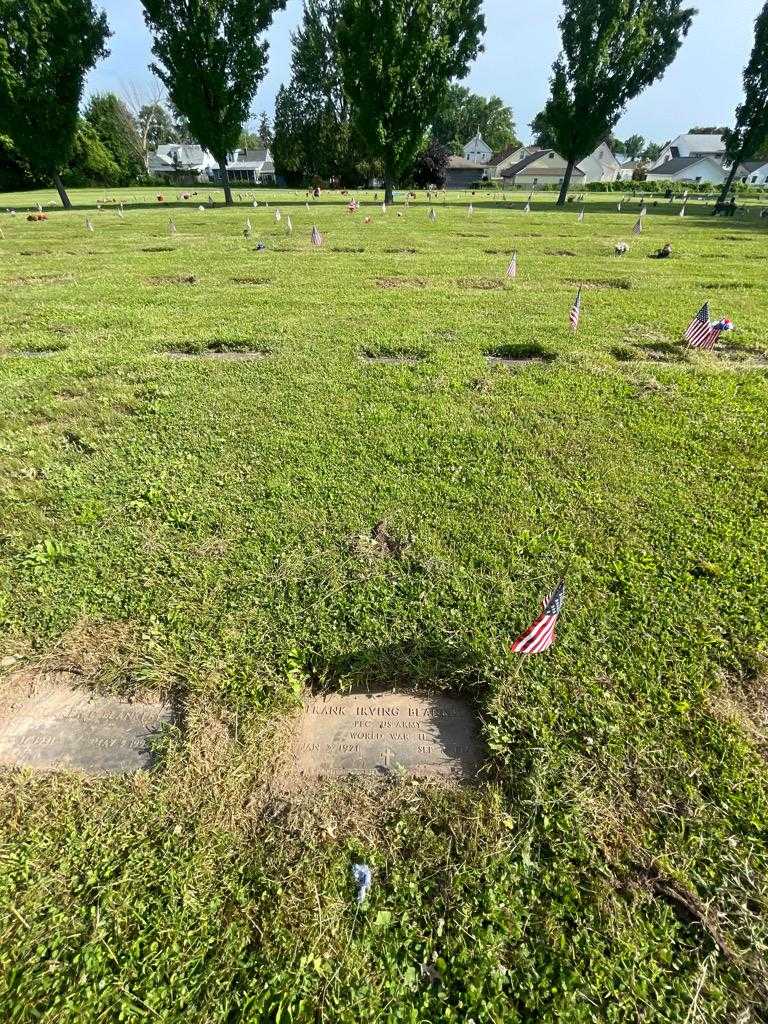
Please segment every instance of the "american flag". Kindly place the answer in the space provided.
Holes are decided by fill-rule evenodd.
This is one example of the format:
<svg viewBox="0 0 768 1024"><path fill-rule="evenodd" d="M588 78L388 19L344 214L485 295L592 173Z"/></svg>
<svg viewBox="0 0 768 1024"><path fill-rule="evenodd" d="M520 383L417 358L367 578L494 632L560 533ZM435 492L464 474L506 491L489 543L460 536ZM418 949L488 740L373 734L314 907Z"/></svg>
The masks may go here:
<svg viewBox="0 0 768 1024"><path fill-rule="evenodd" d="M686 216L686 205L684 204L681 209L679 215L682 218Z"/></svg>
<svg viewBox="0 0 768 1024"><path fill-rule="evenodd" d="M517 253L515 250L512 255L511 261L507 269L506 276L510 279L515 279L517 274Z"/></svg>
<svg viewBox="0 0 768 1024"><path fill-rule="evenodd" d="M436 211L432 208L430 208L429 215L429 217L430 221L435 222L437 218Z"/></svg>
<svg viewBox="0 0 768 1024"><path fill-rule="evenodd" d="M170 220L169 223L169 234L173 234L177 233L176 223L172 220Z"/></svg>
<svg viewBox="0 0 768 1024"><path fill-rule="evenodd" d="M633 229L633 235L640 235L643 229L642 218L638 218L638 219Z"/></svg>
<svg viewBox="0 0 768 1024"><path fill-rule="evenodd" d="M617 211L620 212L622 211L622 202L619 202L617 205Z"/></svg>
<svg viewBox="0 0 768 1024"><path fill-rule="evenodd" d="M684 338L692 348L712 348L720 332L714 333L710 319L709 303L705 303L690 324L685 333Z"/></svg>
<svg viewBox="0 0 768 1024"><path fill-rule="evenodd" d="M570 324L573 331L577 331L580 322L581 300L581 289L580 287L570 311Z"/></svg>
<svg viewBox="0 0 768 1024"><path fill-rule="evenodd" d="M474 212L474 209L472 204L470 202L468 209L468 216L472 216Z"/></svg>
<svg viewBox="0 0 768 1024"><path fill-rule="evenodd" d="M578 217L578 221L583 223L585 215L585 210L583 206L580 211Z"/></svg>
<svg viewBox="0 0 768 1024"><path fill-rule="evenodd" d="M287 215L285 228L287 235L292 235L293 229L292 221L290 215Z"/></svg>
<svg viewBox="0 0 768 1024"><path fill-rule="evenodd" d="M555 590L542 603L543 610L541 615L530 625L526 631L511 644L511 652L521 654L536 654L544 652L552 646L556 638L556 625L564 603L565 595L565 582L561 581Z"/></svg>
<svg viewBox="0 0 768 1024"><path fill-rule="evenodd" d="M279 223L281 220L281 212L279 208L275 209L274 216L275 222Z"/></svg>
<svg viewBox="0 0 768 1024"><path fill-rule="evenodd" d="M311 235L311 241L312 245L317 246L322 246L323 242L323 237L316 226L313 224Z"/></svg>
<svg viewBox="0 0 768 1024"><path fill-rule="evenodd" d="M92 232L94 231L94 228L90 218L86 217L85 225L87 231Z"/></svg>

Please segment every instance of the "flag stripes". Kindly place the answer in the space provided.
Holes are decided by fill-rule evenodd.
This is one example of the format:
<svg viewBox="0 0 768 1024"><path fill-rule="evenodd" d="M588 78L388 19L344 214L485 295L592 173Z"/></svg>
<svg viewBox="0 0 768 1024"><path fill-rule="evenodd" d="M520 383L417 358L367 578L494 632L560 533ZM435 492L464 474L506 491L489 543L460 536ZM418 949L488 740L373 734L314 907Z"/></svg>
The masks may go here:
<svg viewBox="0 0 768 1024"><path fill-rule="evenodd" d="M522 654L539 654L550 648L555 641L557 622L563 606L565 597L565 583L561 581L554 592L542 601L543 612L511 645L511 652Z"/></svg>

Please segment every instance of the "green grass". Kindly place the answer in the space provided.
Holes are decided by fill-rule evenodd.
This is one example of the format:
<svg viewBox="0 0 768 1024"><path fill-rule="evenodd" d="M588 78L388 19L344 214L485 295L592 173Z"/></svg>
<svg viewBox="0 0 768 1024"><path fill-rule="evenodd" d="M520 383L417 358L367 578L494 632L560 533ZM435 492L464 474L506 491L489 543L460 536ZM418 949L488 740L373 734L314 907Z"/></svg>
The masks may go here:
<svg viewBox="0 0 768 1024"><path fill-rule="evenodd" d="M764 1021L768 980L768 812L766 622L768 599L768 368L759 369L768 329L766 221L713 219L696 207L650 206L642 238L632 237L637 204L618 215L613 196L589 197L584 224L539 197L530 216L496 196L451 196L432 225L422 197L401 218L368 199L354 217L331 195L306 211L303 193L258 193L260 208L173 209L175 236L151 192L135 192L122 221L96 191L74 193L77 210L35 224L0 213L0 659L73 666L96 688L169 693L182 713L153 773L104 781L13 772L0 775L0 1019L15 1024L310 1022L676 1022ZM482 784L460 791L419 783L330 783L310 792L284 794L274 780L286 719L309 689L346 689L358 684L460 691L478 708L490 757ZM569 591L557 646L547 656L520 661L507 648L562 573ZM703 300L736 323L729 354L686 354L678 339ZM411 538L398 558L362 558L353 541L385 518L394 537ZM354 903L349 865L360 858L374 867L374 891L359 911ZM568 330L568 308L583 281L583 324L576 336ZM0 197L0 211L50 200L43 193ZM511 368L487 363L487 353L540 359ZM519 280L500 287L511 250L518 249ZM670 240L675 258L657 263L646 254ZM322 250L309 246L312 222L327 236ZM628 257L613 258L618 239L632 243Z"/></svg>

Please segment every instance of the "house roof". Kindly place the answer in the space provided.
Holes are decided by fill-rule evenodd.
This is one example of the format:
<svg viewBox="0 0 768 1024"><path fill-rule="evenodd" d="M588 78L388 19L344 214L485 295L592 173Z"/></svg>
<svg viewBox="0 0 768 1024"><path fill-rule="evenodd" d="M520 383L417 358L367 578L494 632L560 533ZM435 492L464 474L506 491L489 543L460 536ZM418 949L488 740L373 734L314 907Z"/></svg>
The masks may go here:
<svg viewBox="0 0 768 1024"><path fill-rule="evenodd" d="M672 141L671 146L678 148L683 147L694 152L702 154L719 154L725 151L725 144L721 135L717 134L682 134Z"/></svg>
<svg viewBox="0 0 768 1024"><path fill-rule="evenodd" d="M629 169L633 170L645 165L646 162L642 160L638 160L626 161L619 166L623 169Z"/></svg>
<svg viewBox="0 0 768 1024"><path fill-rule="evenodd" d="M754 161L743 161L739 166L749 173L752 173L759 170L763 167L768 166L768 160L758 160Z"/></svg>
<svg viewBox="0 0 768 1024"><path fill-rule="evenodd" d="M516 176L528 168L532 164L554 152L555 151L543 149L537 150L502 172L500 177L507 178L511 178ZM546 166L529 172L541 176L563 177L564 171L562 167L557 168ZM575 166L573 172L573 177L584 177L584 172Z"/></svg>
<svg viewBox="0 0 768 1024"><path fill-rule="evenodd" d="M455 156L451 156L448 161L448 169L452 170L465 169L471 169L483 171L487 169L487 164L468 160L463 157Z"/></svg>
<svg viewBox="0 0 768 1024"><path fill-rule="evenodd" d="M163 158L167 158L171 164L177 163L182 167L199 167L205 163L206 153L202 146L194 144L184 144L163 144L157 147L156 156Z"/></svg>
<svg viewBox="0 0 768 1024"><path fill-rule="evenodd" d="M518 143L512 143L492 155L490 162L492 164L499 164L513 154L518 151L525 148Z"/></svg>
<svg viewBox="0 0 768 1024"><path fill-rule="evenodd" d="M706 156L694 156L682 158L675 158L668 160L662 164L658 165L649 171L649 175L673 175L685 170L694 165L703 161L707 161L719 165L713 157L704 155Z"/></svg>
<svg viewBox="0 0 768 1024"><path fill-rule="evenodd" d="M262 162L270 158L269 150L265 147L261 147L253 149L240 150L236 156L236 162L245 161L249 161Z"/></svg>

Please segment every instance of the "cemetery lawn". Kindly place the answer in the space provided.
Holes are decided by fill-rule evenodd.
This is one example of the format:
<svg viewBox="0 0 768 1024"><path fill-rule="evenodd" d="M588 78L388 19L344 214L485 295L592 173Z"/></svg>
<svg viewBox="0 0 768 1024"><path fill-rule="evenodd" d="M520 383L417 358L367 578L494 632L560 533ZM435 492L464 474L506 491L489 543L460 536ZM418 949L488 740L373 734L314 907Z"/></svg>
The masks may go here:
<svg viewBox="0 0 768 1024"><path fill-rule="evenodd" d="M530 1022L748 1022L768 1020L768 561L768 225L757 218L716 220L699 208L650 204L642 237L632 236L638 204L616 211L617 196L588 196L585 220L539 196L530 215L497 197L452 195L431 224L423 193L402 218L365 196L357 215L336 195L305 208L304 192L258 192L259 209L241 194L237 209L197 209L208 189L195 201L159 206L153 191L124 191L124 220L98 191L74 192L75 211L30 224L25 212L54 193L0 196L0 674L64 668L101 692L169 696L178 712L151 772L115 778L0 772L0 1019L6 1024L390 1022L526 1024ZM309 691L407 687L463 694L479 713L489 757L479 785L336 782L284 791L278 770L288 722ZM524 661L508 649L563 574L569 590L555 648ZM717 354L684 352L680 335L704 301L738 327ZM358 909L349 873L355 860L373 867L373 891ZM568 308L583 283L582 328L568 331ZM365 539L381 519L395 543L383 548ZM518 250L518 281L503 279L512 249ZM675 250L669 262L646 258L668 240ZM488 363L486 354L525 357L512 366ZM326 237L321 250L309 245L313 222ZM612 256L619 239L633 246L624 259Z"/></svg>

